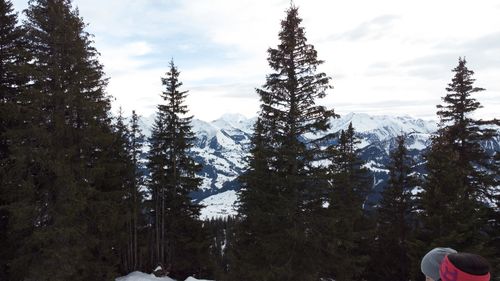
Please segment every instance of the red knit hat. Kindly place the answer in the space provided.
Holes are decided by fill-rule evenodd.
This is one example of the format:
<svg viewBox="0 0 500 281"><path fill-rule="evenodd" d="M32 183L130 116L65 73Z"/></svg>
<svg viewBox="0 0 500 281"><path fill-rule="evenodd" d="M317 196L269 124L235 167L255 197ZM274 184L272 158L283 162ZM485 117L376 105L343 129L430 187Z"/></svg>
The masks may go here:
<svg viewBox="0 0 500 281"><path fill-rule="evenodd" d="M461 270L454 265L448 258L447 255L443 260L440 267L440 276L442 281L490 281L490 273L482 275L476 275L470 274Z"/></svg>

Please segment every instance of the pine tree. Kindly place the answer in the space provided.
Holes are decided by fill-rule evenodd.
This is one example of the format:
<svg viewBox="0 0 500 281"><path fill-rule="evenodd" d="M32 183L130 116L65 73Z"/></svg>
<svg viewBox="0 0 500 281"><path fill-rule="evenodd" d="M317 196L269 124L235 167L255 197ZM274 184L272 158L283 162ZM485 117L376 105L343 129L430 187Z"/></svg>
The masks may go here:
<svg viewBox="0 0 500 281"><path fill-rule="evenodd" d="M121 270L125 274L142 269L143 265L147 262L147 254L143 254L142 248L148 248L143 244L139 245L141 241L139 239L140 230L144 228L146 223L142 214L144 199L144 193L142 189L145 183L144 167L140 160L143 153L142 149L145 141L145 137L142 132L139 126L139 117L134 110L127 125L120 108L119 114L116 119L115 130L118 137L118 147L123 147L123 149L119 154L122 159L123 169L122 181L124 196L123 200L126 222L126 227L123 231L127 237L123 239L126 243L121 252ZM146 241L146 237L143 237Z"/></svg>
<svg viewBox="0 0 500 281"><path fill-rule="evenodd" d="M0 161L7 158L8 148L7 137L4 133L12 126L14 121L12 115L15 114L15 104L19 100L20 88L26 83L26 79L21 72L21 68L25 62L25 57L23 37L23 30L17 24L17 15L13 10L11 1L2 0L0 3L0 115Z"/></svg>
<svg viewBox="0 0 500 281"><path fill-rule="evenodd" d="M185 102L187 91L179 91L182 84L179 80L179 71L171 60L169 73L162 79L162 83L165 87L162 97L166 103L159 105L157 115L150 140L150 150L148 166L151 174L149 185L153 203L152 209L154 216L156 263L162 264L166 267L171 268L172 276L184 278L195 272L199 272L202 265L200 259L208 255L208 246L203 243L204 235L198 218L200 213L200 206L192 202L190 194L198 189L202 180L195 174L201 170L201 165L196 163L189 153L195 138L190 125L193 116L187 116L188 110Z"/></svg>
<svg viewBox="0 0 500 281"><path fill-rule="evenodd" d="M360 141L356 138L354 129L351 122L347 129L341 131L338 144L333 149L331 164L328 170L331 183L331 187L328 193L329 201L328 209L330 221L327 225L329 234L325 242L327 254L326 258L329 271L325 272L334 276L335 280L355 280L360 278L368 262L366 250L363 246L368 238L367 219L364 213L364 201L371 187L372 181L367 169L363 167L363 163L358 154L357 145Z"/></svg>
<svg viewBox="0 0 500 281"><path fill-rule="evenodd" d="M109 99L104 92L106 81L103 77L102 67L97 60L98 53L91 45L90 35L84 31L85 25L69 0L40 0L30 2L24 25L29 53L32 57L29 67L31 87L22 93L23 127L15 132L15 142L13 142L6 187L9 191L9 211L13 217L9 232L16 241L14 257L11 261L11 280L108 280L115 277L119 262L117 250L121 243L115 234L123 227L120 219L122 192L120 175L121 171L116 155L121 148L113 146L115 135L112 130L109 114Z"/></svg>
<svg viewBox="0 0 500 281"><path fill-rule="evenodd" d="M213 275L216 280L224 280L228 277L227 275L229 268L229 255L232 250L232 246L235 223L236 222L232 216L230 216L223 218L213 218L209 221L205 221L205 224L210 232L210 239L211 243L210 248L210 261L212 265L214 274Z"/></svg>
<svg viewBox="0 0 500 281"><path fill-rule="evenodd" d="M23 67L27 61L23 36L23 30L17 24L17 15L13 10L11 1L1 0L0 3L0 280L7 280L8 264L12 256L14 242L8 240L9 211L6 208L8 195L5 187L8 183L3 181L8 172L7 166L10 152L9 143L12 143L12 131L18 128L21 124L19 116L19 108L18 104L21 100L20 96L22 89L26 87L27 80L25 74L23 74Z"/></svg>
<svg viewBox="0 0 500 281"><path fill-rule="evenodd" d="M401 135L396 138L396 147L390 154L391 161L388 166L389 174L389 178L387 186L382 193L382 197L377 210L377 223L375 249L373 253L371 280L399 280L403 281L410 280L410 274L411 262L410 249L411 245L414 210L415 209L412 197L412 189L418 185L418 179L412 171L414 162L409 154L405 144L407 135ZM398 262L394 263L395 258Z"/></svg>
<svg viewBox="0 0 500 281"><path fill-rule="evenodd" d="M132 179L130 187L130 207L131 215L130 219L131 231L130 243L131 245L132 269L136 270L140 268L142 259L139 252L140 245L139 244L139 229L143 227L145 223L142 218L142 212L144 196L142 189L145 183L144 178L144 167L140 160L142 156L142 149L145 141L145 137L142 132L139 126L139 116L133 110L130 122L129 141L129 145L132 168Z"/></svg>
<svg viewBox="0 0 500 281"><path fill-rule="evenodd" d="M485 202L494 200L495 173L499 168L481 146L481 142L490 139L498 133L494 130L483 125L498 123L498 121L474 120L471 115L482 106L472 95L485 90L474 86L473 72L467 68L465 59L460 58L458 65L453 71L455 75L446 89L448 93L443 99L444 104L438 105L439 129L437 133L433 138L430 150L426 156L428 173L421 197L423 230L420 238L431 246L446 245L465 251L475 252L486 256L494 255L491 250L485 248L485 243L490 239L484 231L488 224L488 211L491 207Z"/></svg>
<svg viewBox="0 0 500 281"><path fill-rule="evenodd" d="M498 192L494 195L494 199L495 205L490 210L489 216L491 223L489 227L488 233L491 238L487 245L488 249L497 249L496 254L489 257L489 261L493 268L492 269L493 276L500 276L500 254L498 251L500 248L500 193ZM496 167L500 167L500 151L497 151L494 156L493 162ZM497 182L495 185L500 187L500 168L496 169L495 177Z"/></svg>
<svg viewBox="0 0 500 281"><path fill-rule="evenodd" d="M241 179L243 187L240 196L240 207L241 227L237 232L235 258L232 268L235 275L242 280L317 280L319 270L314 258L318 250L315 243L317 238L310 226L308 220L313 209L321 205L319 193L317 189L318 173L313 163L320 152L320 148L305 139L305 135L323 132L329 128L329 119L335 115L333 111L315 104L316 100L325 97L326 90L330 89L330 79L325 73L317 72L317 67L323 62L317 59L317 53L313 46L307 43L304 28L300 26L301 20L298 15L298 8L291 6L286 12L286 19L282 21L278 47L268 49L268 61L273 72L267 76L266 83L261 89L257 89L261 102L261 109L252 139L253 146L248 170Z"/></svg>
<svg viewBox="0 0 500 281"><path fill-rule="evenodd" d="M120 108L114 124L115 139L113 147L119 148L116 154L117 163L121 180L121 187L123 194L123 199L120 205L123 213L120 215L125 222L122 229L116 235L120 237L120 241L123 241L123 245L120 250L121 263L120 266L121 272L124 274L134 271L133 232L132 216L133 208L133 194L134 168L132 160L131 143L130 145L131 134L130 130L126 123L121 106Z"/></svg>

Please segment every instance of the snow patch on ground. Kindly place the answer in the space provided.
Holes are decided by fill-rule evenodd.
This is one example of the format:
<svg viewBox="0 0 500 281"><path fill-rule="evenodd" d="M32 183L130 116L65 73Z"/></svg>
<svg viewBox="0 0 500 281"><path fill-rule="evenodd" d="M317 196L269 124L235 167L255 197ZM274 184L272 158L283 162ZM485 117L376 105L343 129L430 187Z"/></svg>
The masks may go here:
<svg viewBox="0 0 500 281"><path fill-rule="evenodd" d="M147 274L142 272L136 271L127 275L127 276L116 278L115 281L175 281L175 280L168 277L157 277L152 274Z"/></svg>
<svg viewBox="0 0 500 281"><path fill-rule="evenodd" d="M156 277L152 274L147 274L142 272L136 271L127 275L127 276L116 278L115 281L177 281L173 279L172 279L168 277ZM189 277L184 281L213 281L215 280L197 279L193 277Z"/></svg>
<svg viewBox="0 0 500 281"><path fill-rule="evenodd" d="M192 277L188 277L185 281L214 281L212 280L200 279L196 279Z"/></svg>

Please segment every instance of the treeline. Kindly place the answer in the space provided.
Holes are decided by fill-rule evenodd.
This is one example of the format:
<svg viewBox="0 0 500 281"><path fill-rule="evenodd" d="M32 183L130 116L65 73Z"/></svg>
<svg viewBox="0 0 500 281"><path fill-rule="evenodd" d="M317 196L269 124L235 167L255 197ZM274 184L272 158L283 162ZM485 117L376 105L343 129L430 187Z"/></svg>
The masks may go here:
<svg viewBox="0 0 500 281"><path fill-rule="evenodd" d="M257 90L262 105L254 129L248 169L240 178L239 211L235 218L204 221L199 220L201 206L191 201L190 194L199 188L201 180L197 175L201 168L189 154L195 138L179 71L172 60L162 82L164 89L150 138L146 140L139 127L139 118L134 111L130 119L110 114L110 97L105 93L106 80L90 35L85 30L85 24L69 0L32 0L25 12L26 18L20 25L9 1L0 1L0 280L109 280L136 270L150 272L160 264L163 272L182 280L188 276L221 280L421 280L419 261L428 250L439 245L484 255L500 271L500 208L499 203L500 153L487 154L480 144L498 135L498 120L475 120L470 115L482 105L470 95L485 90L474 86L473 72L467 68L465 59L460 59L442 102L438 107L439 127L426 154L426 175L417 174L405 144L406 136L398 136L396 148L391 153L390 178L379 205L372 209L364 205L372 186L372 178L358 155L356 132L351 123L347 130L313 139L304 136L327 133L330 119L337 116L333 110L316 104L331 88L331 78L317 69L322 64L313 45L308 44L297 8L292 5L286 12L279 35L279 46L268 50L268 61L272 70L263 86Z"/></svg>
<svg viewBox="0 0 500 281"><path fill-rule="evenodd" d="M187 92L180 90L179 72L172 62L162 81L165 89L162 95L164 102L158 106L157 116L151 138L146 140L139 127L139 118L134 111L128 121L121 114L114 118L110 112L110 97L105 91L107 82L90 34L85 31L85 24L70 0L42 0L30 1L22 25L18 23L10 1L0 0L0 142L0 280L110 280L136 270L150 272L160 264L173 277L184 278L190 275L205 276L211 273L209 228L199 220L200 206L193 203L188 195L199 187L201 180L195 176L200 168L187 153L194 139L184 100ZM144 164L145 144L149 147Z"/></svg>

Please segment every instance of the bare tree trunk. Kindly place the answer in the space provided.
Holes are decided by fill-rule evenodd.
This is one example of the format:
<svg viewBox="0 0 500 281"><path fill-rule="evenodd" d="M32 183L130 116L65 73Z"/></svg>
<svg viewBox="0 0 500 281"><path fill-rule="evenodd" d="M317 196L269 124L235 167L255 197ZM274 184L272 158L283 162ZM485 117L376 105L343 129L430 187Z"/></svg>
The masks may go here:
<svg viewBox="0 0 500 281"><path fill-rule="evenodd" d="M155 212L155 233L156 259L155 263L159 263L160 261L160 210L160 204L159 200L161 200L159 195L159 191L157 189L156 193Z"/></svg>
<svg viewBox="0 0 500 281"><path fill-rule="evenodd" d="M133 214L130 214L129 217L129 233L128 237L129 251L129 271L133 271L135 269L133 266L133 248L132 241L133 236L132 225L132 219L131 215Z"/></svg>
<svg viewBox="0 0 500 281"><path fill-rule="evenodd" d="M166 189L162 188L162 198L161 215L162 213L161 222L161 260L162 264L165 260L164 258L165 248L165 190Z"/></svg>
<svg viewBox="0 0 500 281"><path fill-rule="evenodd" d="M138 239L137 235L138 235L137 231L138 223L137 224L138 216L138 207L137 209L138 204L137 199L138 201L137 194L137 188L138 188L135 183L134 186L134 198L133 203L134 201L133 212L133 264L134 270L136 270L138 265L138 243L137 239Z"/></svg>

